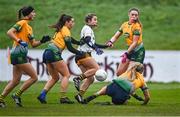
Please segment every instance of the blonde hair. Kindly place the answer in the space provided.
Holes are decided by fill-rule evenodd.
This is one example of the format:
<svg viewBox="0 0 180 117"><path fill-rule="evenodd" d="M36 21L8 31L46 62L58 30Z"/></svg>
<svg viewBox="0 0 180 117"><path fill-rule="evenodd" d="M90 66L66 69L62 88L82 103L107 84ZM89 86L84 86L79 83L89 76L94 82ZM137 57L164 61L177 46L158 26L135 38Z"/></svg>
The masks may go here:
<svg viewBox="0 0 180 117"><path fill-rule="evenodd" d="M138 62L131 62L128 67L127 72L126 70L127 73L130 72L130 77L128 79L129 81L133 81L135 78L136 80L137 74L138 71L141 75L143 71L144 66L143 68L143 64L142 64Z"/></svg>

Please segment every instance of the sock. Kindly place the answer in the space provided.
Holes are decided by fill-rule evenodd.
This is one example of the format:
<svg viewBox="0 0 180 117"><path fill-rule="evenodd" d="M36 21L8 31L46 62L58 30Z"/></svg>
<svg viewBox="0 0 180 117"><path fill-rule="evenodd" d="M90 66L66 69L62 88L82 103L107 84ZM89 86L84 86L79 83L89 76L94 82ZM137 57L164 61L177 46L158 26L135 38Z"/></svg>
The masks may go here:
<svg viewBox="0 0 180 117"><path fill-rule="evenodd" d="M87 103L93 100L98 97L98 96L94 94L90 96L83 100L86 102Z"/></svg>
<svg viewBox="0 0 180 117"><path fill-rule="evenodd" d="M16 96L20 97L23 92L23 91L19 89L15 94Z"/></svg>
<svg viewBox="0 0 180 117"><path fill-rule="evenodd" d="M45 98L47 93L47 90L43 89L40 94L41 99L42 98Z"/></svg>
<svg viewBox="0 0 180 117"><path fill-rule="evenodd" d="M86 78L87 77L83 74L82 73L79 77L80 80L82 80Z"/></svg>
<svg viewBox="0 0 180 117"><path fill-rule="evenodd" d="M60 92L60 98L65 98L66 96L66 92Z"/></svg>
<svg viewBox="0 0 180 117"><path fill-rule="evenodd" d="M4 102L4 98L5 98L1 93L0 98L0 102Z"/></svg>
<svg viewBox="0 0 180 117"><path fill-rule="evenodd" d="M86 91L80 90L79 93L82 97Z"/></svg>

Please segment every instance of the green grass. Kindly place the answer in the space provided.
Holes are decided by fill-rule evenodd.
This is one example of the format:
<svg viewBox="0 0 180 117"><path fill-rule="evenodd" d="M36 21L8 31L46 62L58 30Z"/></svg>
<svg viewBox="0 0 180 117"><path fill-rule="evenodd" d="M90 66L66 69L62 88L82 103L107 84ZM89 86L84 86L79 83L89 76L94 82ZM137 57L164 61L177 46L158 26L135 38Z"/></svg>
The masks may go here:
<svg viewBox="0 0 180 117"><path fill-rule="evenodd" d="M103 105L96 105L93 103L97 102L101 102L110 101L110 98L106 96L99 97L90 103L86 105L82 105L77 103L71 105L65 104L59 104L59 83L56 84L53 88L48 94L48 104L40 104L37 100L36 98L40 92L43 87L45 82L39 82L35 84L28 90L22 95L22 99L24 107L20 108L16 107L13 101L10 97L10 94L6 99L7 108L0 108L0 116L13 116L11 115L18 116L62 116L180 116L180 84L178 83L148 83L149 89L150 89L151 99L148 105L144 106L140 105L140 102L137 101L133 98L130 99L128 104L119 106L111 105L107 106ZM89 96L107 83L94 83L89 89L86 95L87 96ZM72 83L69 85L68 95L72 100L76 100L73 98L76 93L75 89ZM6 83L2 82L0 84L0 92L2 92L2 89L5 87ZM138 90L138 94L142 96L140 90Z"/></svg>
<svg viewBox="0 0 180 117"><path fill-rule="evenodd" d="M29 0L25 2L21 0L14 0L10 1L4 0L0 0L0 9L1 13L0 18L1 25L0 36L1 49L11 45L12 43L6 35L7 30L16 22L16 14L18 9L24 5L29 5L29 4L34 6L36 10L36 16L35 20L31 24L34 30L35 37L39 40L44 34L48 34L52 36L54 32L54 30L48 28L48 26L55 23L58 19L60 14L65 13L72 15L75 19L75 26L72 31L72 36L79 39L80 31L84 23L84 15L90 12L94 12L97 14L99 22L99 27L95 31L97 42L102 43L106 42L115 32L119 28L120 24L128 19L127 13L128 9L132 7L136 7L140 8L141 12L140 18L143 25L143 38L144 44L147 50L180 50L180 35L179 30L180 22L180 15L178 14L180 10L180 0L140 0L142 1L136 0L76 0ZM125 49L126 47L123 39L122 39L116 43L114 49ZM45 45L37 48L43 48L47 45Z"/></svg>

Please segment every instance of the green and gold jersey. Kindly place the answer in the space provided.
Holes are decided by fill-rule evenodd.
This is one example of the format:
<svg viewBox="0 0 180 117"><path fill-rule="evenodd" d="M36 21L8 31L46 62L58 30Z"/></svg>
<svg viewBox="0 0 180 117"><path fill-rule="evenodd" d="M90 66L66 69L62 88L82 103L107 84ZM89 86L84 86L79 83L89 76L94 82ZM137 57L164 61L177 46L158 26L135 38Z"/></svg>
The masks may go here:
<svg viewBox="0 0 180 117"><path fill-rule="evenodd" d="M71 35L70 30L67 28L69 27L63 26L61 30L59 32L55 33L52 41L57 47L63 50L66 46L64 38L65 40L65 37L70 37Z"/></svg>
<svg viewBox="0 0 180 117"><path fill-rule="evenodd" d="M29 43L30 40L34 39L32 27L28 24L29 20L21 20L17 22L13 27L14 28L17 30L15 34L18 38L25 42ZM15 46L19 45L15 40L13 46L13 47L17 47Z"/></svg>
<svg viewBox="0 0 180 117"><path fill-rule="evenodd" d="M132 72L130 71L128 72L126 72L121 75L117 78L117 80L121 79L122 80L123 79L128 81L132 83L130 84L134 84L133 85L135 89L135 90L139 88L144 88L142 87L146 86L146 83L145 83L143 75L138 72L136 72L136 76L133 80L132 77Z"/></svg>
<svg viewBox="0 0 180 117"><path fill-rule="evenodd" d="M132 43L133 41L133 35L139 35L140 37L138 41L138 43L139 45L142 41L142 27L141 26L138 22L130 24L127 22L129 21L125 22L124 22L119 29L120 33L121 31L126 40L126 43L129 47Z"/></svg>

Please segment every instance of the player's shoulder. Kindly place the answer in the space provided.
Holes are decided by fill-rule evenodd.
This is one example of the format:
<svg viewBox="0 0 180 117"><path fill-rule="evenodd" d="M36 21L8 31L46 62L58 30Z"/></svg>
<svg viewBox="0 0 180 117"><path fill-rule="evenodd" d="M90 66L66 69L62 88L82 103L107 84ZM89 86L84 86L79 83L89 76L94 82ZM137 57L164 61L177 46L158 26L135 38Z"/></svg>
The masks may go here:
<svg viewBox="0 0 180 117"><path fill-rule="evenodd" d="M126 21L121 24L123 25L127 25L128 23L128 21Z"/></svg>
<svg viewBox="0 0 180 117"><path fill-rule="evenodd" d="M84 25L82 29L83 30L91 30L91 27L87 25Z"/></svg>
<svg viewBox="0 0 180 117"><path fill-rule="evenodd" d="M128 25L128 21L123 22L121 24L121 28L126 27Z"/></svg>
<svg viewBox="0 0 180 117"><path fill-rule="evenodd" d="M19 20L19 22L18 20L16 24L22 25L27 24L27 20Z"/></svg>
<svg viewBox="0 0 180 117"><path fill-rule="evenodd" d="M137 27L141 28L141 24L138 22L137 22L132 25L135 27Z"/></svg>
<svg viewBox="0 0 180 117"><path fill-rule="evenodd" d="M69 28L67 26L63 26L61 30L61 32L70 32Z"/></svg>
<svg viewBox="0 0 180 117"><path fill-rule="evenodd" d="M70 30L67 26L63 26L60 32L59 33L63 35L67 35L65 36L69 35L70 36L71 35Z"/></svg>

